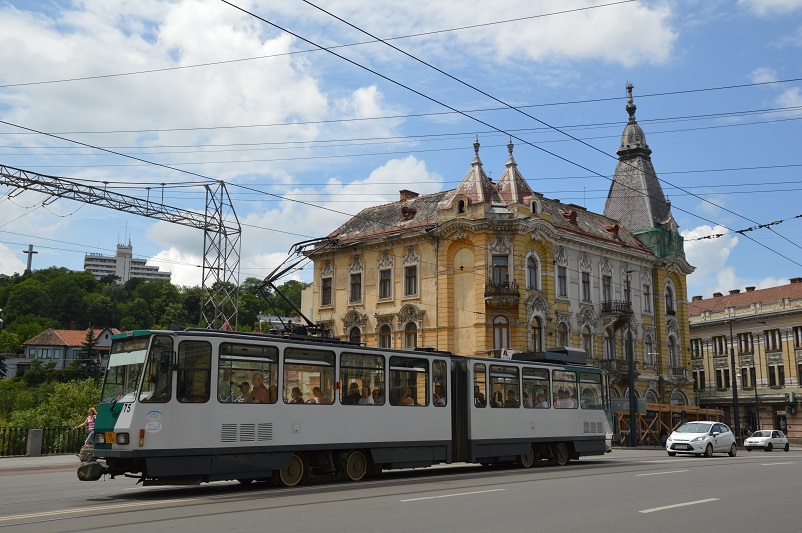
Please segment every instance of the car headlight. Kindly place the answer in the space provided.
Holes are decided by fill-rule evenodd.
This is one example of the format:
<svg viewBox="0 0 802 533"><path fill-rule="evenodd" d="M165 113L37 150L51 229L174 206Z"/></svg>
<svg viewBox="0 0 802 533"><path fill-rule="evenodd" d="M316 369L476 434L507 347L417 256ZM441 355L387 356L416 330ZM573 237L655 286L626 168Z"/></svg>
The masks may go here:
<svg viewBox="0 0 802 533"><path fill-rule="evenodd" d="M705 440L705 438L704 436L700 436L691 440L690 442L694 443L697 442L701 442Z"/></svg>

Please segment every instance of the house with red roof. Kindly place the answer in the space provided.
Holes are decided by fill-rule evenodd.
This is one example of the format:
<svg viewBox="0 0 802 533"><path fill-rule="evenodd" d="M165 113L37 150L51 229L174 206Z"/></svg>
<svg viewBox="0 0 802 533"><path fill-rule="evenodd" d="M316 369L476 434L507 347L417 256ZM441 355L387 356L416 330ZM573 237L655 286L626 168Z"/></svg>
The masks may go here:
<svg viewBox="0 0 802 533"><path fill-rule="evenodd" d="M22 344L28 367L31 360L38 359L48 362L52 361L56 362L56 369L68 368L74 361L86 358L86 351L84 346L89 329L81 330L66 330L50 328ZM120 332L117 328L93 328L96 341L95 349L101 354L103 363L107 362L112 336ZM17 363L18 372L23 364Z"/></svg>

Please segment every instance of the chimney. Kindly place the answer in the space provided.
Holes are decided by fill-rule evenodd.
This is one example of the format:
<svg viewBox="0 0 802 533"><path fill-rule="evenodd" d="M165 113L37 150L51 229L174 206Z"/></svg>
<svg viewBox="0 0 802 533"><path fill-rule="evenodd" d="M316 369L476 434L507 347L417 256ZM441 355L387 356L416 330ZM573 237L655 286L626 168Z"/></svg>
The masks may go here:
<svg viewBox="0 0 802 533"><path fill-rule="evenodd" d="M730 290L729 293L731 295L738 294L740 293L740 289L733 289L735 290Z"/></svg>
<svg viewBox="0 0 802 533"><path fill-rule="evenodd" d="M716 292L714 293L713 294L714 299L716 297L721 297L724 295L720 292Z"/></svg>
<svg viewBox="0 0 802 533"><path fill-rule="evenodd" d="M802 283L802 277L796 277L794 278L790 278L790 283L793 284L798 283Z"/></svg>
<svg viewBox="0 0 802 533"><path fill-rule="evenodd" d="M413 191L408 190L404 189L405 190L400 190L400 201L403 202L412 199L416 198L420 195L419 194Z"/></svg>
<svg viewBox="0 0 802 533"><path fill-rule="evenodd" d="M703 300L703 296L699 295L692 297L692 301L699 301Z"/></svg>
<svg viewBox="0 0 802 533"><path fill-rule="evenodd" d="M755 291L756 286L750 286L746 287L746 292L751 292Z"/></svg>

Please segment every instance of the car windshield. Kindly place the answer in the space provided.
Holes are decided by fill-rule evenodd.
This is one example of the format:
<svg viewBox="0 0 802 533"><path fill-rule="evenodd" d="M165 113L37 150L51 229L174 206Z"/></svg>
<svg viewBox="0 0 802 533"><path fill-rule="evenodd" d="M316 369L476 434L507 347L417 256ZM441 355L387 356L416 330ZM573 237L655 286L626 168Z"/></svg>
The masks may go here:
<svg viewBox="0 0 802 533"><path fill-rule="evenodd" d="M755 437L769 437L771 436L770 432L766 431L756 431L750 436Z"/></svg>
<svg viewBox="0 0 802 533"><path fill-rule="evenodd" d="M711 423L703 422L690 422L682 425L674 431L681 433L707 433L710 429L712 425Z"/></svg>

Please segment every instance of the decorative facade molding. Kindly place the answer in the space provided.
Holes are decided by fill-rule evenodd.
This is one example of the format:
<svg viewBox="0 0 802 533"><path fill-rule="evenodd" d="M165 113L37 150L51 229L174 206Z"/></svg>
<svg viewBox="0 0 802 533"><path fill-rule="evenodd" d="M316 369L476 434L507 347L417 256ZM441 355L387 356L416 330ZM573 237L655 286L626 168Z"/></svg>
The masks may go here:
<svg viewBox="0 0 802 533"><path fill-rule="evenodd" d="M566 255L565 246L557 246L555 253L555 264L561 266L568 266L568 260Z"/></svg>
<svg viewBox="0 0 802 533"><path fill-rule="evenodd" d="M349 265L349 273L353 274L357 273L361 273L364 269L363 264L359 255L354 255L350 264Z"/></svg>
<svg viewBox="0 0 802 533"><path fill-rule="evenodd" d="M360 331L364 334L367 316L355 309L350 309L343 318L343 334L347 337L350 331L353 327L359 327Z"/></svg>
<svg viewBox="0 0 802 533"><path fill-rule="evenodd" d="M394 257L390 254L389 250L384 250L381 257L378 262L378 268L381 270L392 269L394 265Z"/></svg>
<svg viewBox="0 0 802 533"><path fill-rule="evenodd" d="M406 251L402 259L403 265L411 265L419 263L419 256L416 251L414 246L409 246Z"/></svg>
<svg viewBox="0 0 802 533"><path fill-rule="evenodd" d="M591 272L592 265L589 254L586 252L582 252L580 258L579 264L580 268L580 271L585 272Z"/></svg>
<svg viewBox="0 0 802 533"><path fill-rule="evenodd" d="M506 235L499 234L489 246L488 249L491 254L498 254L496 255L505 254L512 254L513 249L511 243L509 239Z"/></svg>
<svg viewBox="0 0 802 533"><path fill-rule="evenodd" d="M332 259L326 259L323 264L320 270L320 274L321 278L333 277L334 273L334 268Z"/></svg>
<svg viewBox="0 0 802 533"><path fill-rule="evenodd" d="M610 265L610 261L608 257L602 257L600 263L600 271L603 276L612 276L612 266Z"/></svg>
<svg viewBox="0 0 802 533"><path fill-rule="evenodd" d="M416 305L409 303L404 304L396 315L398 328L401 332L405 329L405 325L410 322L415 322L416 325L419 331L422 330L423 324L423 318L425 314L425 310L421 310Z"/></svg>

